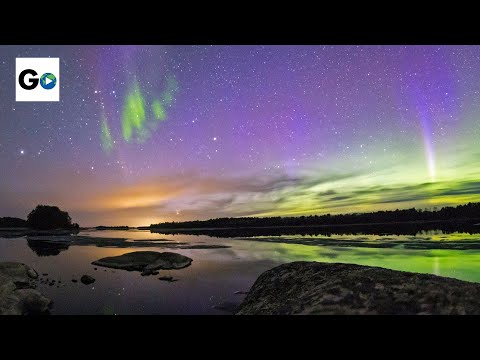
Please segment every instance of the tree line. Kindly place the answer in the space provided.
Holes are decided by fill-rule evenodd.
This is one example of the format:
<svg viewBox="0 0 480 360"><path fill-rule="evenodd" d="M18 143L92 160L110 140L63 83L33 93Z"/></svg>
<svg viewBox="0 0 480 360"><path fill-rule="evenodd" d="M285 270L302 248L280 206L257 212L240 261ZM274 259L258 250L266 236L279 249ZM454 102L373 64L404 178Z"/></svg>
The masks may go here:
<svg viewBox="0 0 480 360"><path fill-rule="evenodd" d="M469 203L464 205L459 205L455 207L444 207L438 210L425 210L413 208L409 209L388 211L381 211L366 213L359 213L332 215L331 214L290 217L250 217L228 218L219 218L201 221L167 222L156 224L152 224L149 228L156 229L195 228L221 228L254 227L298 226L340 225L355 224L390 223L420 221L480 220L480 203Z"/></svg>

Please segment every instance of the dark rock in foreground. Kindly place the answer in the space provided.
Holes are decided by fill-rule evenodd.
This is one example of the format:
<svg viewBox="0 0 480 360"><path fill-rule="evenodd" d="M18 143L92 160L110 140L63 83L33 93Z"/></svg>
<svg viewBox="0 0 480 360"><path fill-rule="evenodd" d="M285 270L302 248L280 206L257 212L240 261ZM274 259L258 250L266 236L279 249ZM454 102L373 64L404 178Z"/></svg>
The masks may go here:
<svg viewBox="0 0 480 360"><path fill-rule="evenodd" d="M34 279L38 278L38 273L25 264L9 262L0 263L0 315L16 315L39 314L48 314L51 300L42 295L40 292L34 289L35 286Z"/></svg>
<svg viewBox="0 0 480 360"><path fill-rule="evenodd" d="M118 269L122 269L130 271L140 271L146 274L151 274L154 270L163 269L179 269L184 268L190 265L193 259L176 253L166 252L136 251L117 256L103 258L91 263L94 265Z"/></svg>
<svg viewBox="0 0 480 360"><path fill-rule="evenodd" d="M95 282L95 278L92 277L88 275L83 275L80 280L83 284L88 285Z"/></svg>
<svg viewBox="0 0 480 360"><path fill-rule="evenodd" d="M467 282L439 276L398 271L375 267L336 263L294 262L276 267L261 274L254 284L237 312L241 315L260 314L480 314L480 284Z"/></svg>

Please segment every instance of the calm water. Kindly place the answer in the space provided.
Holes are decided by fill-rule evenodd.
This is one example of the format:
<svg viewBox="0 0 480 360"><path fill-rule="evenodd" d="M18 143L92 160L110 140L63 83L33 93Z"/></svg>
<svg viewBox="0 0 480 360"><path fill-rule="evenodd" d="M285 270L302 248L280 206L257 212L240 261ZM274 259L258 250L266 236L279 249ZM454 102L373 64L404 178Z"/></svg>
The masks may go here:
<svg viewBox="0 0 480 360"><path fill-rule="evenodd" d="M38 289L54 301L52 314L226 314L212 307L223 302L240 303L245 295L236 295L235 291L247 291L261 273L279 264L298 260L330 262L340 262L379 266L399 270L436 274L480 283L480 250L411 250L400 248L366 248L323 246L316 246L218 238L213 238L206 236L153 234L147 231L130 230L126 231L91 231L78 234L100 237L128 238L133 240L166 239L181 242L228 245L232 248L216 249L196 249L134 248L101 248L93 246L71 246L54 256L39 256L29 247L25 238L6 239L0 237L0 261L12 261L23 262L35 268L40 274L48 273L47 277L61 282L59 287L40 284ZM180 253L193 259L192 266L179 270L161 270L159 275L171 275L180 281L170 283L158 280L158 276L142 277L139 272L129 272L92 266L91 262L103 257L119 255L136 250L171 251ZM473 235L464 233L444 234L440 232L425 232L414 237L410 236L346 235L328 237L341 240L362 240L370 242L398 240L449 241L469 240L480 241L480 234ZM90 285L71 282L72 278L78 279L85 274L93 276L97 281ZM285 239L302 237L289 235Z"/></svg>

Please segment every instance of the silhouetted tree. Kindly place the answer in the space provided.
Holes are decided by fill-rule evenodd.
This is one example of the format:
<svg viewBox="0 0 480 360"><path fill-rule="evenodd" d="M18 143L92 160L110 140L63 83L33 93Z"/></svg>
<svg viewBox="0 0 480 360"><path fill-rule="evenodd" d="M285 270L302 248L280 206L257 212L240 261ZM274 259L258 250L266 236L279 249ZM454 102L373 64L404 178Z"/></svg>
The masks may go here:
<svg viewBox="0 0 480 360"><path fill-rule="evenodd" d="M39 229L45 230L50 229L65 229L78 228L78 224L72 224L71 219L68 212L62 211L56 206L38 205L35 209L30 212L27 218L27 222L30 228Z"/></svg>

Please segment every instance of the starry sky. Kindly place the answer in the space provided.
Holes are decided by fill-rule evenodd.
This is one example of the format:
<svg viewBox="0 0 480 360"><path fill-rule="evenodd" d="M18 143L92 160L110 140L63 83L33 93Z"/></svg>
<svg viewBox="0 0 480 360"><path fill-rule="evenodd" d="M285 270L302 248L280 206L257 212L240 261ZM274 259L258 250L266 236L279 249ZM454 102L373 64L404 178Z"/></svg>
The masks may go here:
<svg viewBox="0 0 480 360"><path fill-rule="evenodd" d="M243 216L293 216L330 213L347 213L402 208L432 208L480 200L480 46L110 46L38 46L0 46L0 216L24 217L38 204L56 205L65 210L82 226L105 225L147 225L157 222ZM60 57L60 102L15 102L15 61L15 57Z"/></svg>

